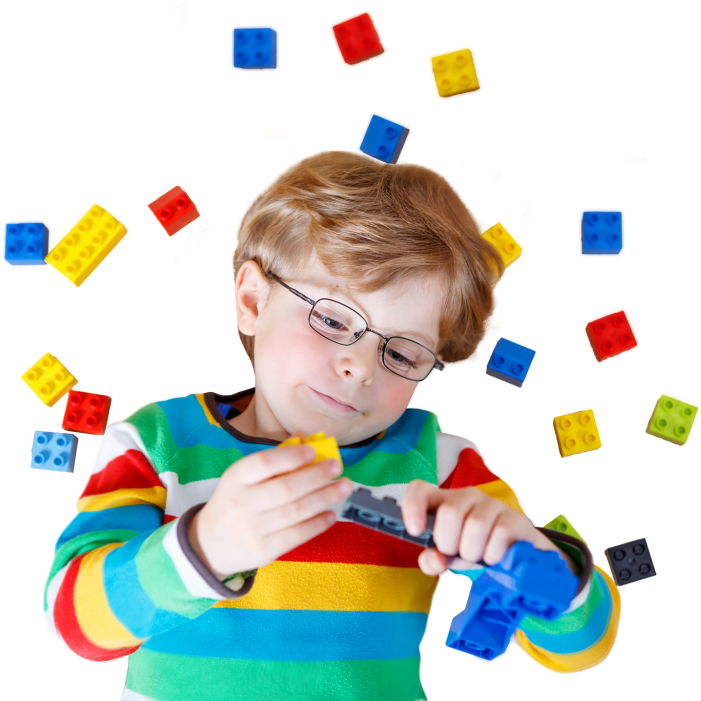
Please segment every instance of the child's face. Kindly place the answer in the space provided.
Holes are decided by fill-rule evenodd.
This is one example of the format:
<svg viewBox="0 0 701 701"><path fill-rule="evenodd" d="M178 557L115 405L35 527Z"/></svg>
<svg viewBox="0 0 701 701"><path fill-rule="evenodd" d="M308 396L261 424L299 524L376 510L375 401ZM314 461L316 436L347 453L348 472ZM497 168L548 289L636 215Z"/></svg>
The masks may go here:
<svg viewBox="0 0 701 701"><path fill-rule="evenodd" d="M279 284L273 295L268 295L268 284L259 266L253 261L248 261L240 269L236 285L238 324L242 333L255 336L255 363L256 389L253 401L233 425L256 436L282 440L299 429L307 434L322 432L335 437L340 445L348 445L372 436L394 423L405 410L418 384L390 372L382 363L378 348L383 341L377 334L369 332L352 345L340 345L325 338L311 328L308 319L312 306ZM389 287L368 295L352 294L315 259L298 278L282 280L310 299L330 298L350 306L365 318L369 327L385 335L404 335L417 340L435 353L438 345L438 321L443 290L437 278L418 280L402 293L398 287ZM320 394L329 395L353 407L345 409L325 400ZM413 336L411 332L425 335L426 339ZM435 371L427 381L434 379Z"/></svg>

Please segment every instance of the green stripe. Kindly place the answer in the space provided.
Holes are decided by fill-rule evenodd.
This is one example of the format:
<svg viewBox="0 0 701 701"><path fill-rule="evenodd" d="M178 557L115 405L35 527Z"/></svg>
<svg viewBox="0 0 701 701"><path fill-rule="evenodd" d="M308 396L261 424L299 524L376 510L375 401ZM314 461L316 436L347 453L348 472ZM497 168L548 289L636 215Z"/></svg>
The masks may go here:
<svg viewBox="0 0 701 701"><path fill-rule="evenodd" d="M199 658L182 655L169 655L151 651L142 647L130 656L126 684L127 689L153 698L171 701L231 701L237 699L265 699L269 701L358 701L414 701L426 698L419 677L419 657L397 660L366 660L331 662L264 661L247 659Z"/></svg>
<svg viewBox="0 0 701 701"><path fill-rule="evenodd" d="M173 457L168 465L168 470L175 472L178 476L178 481L180 485L213 478L219 478L228 467L245 455L238 448L220 449L204 444L200 444L181 448Z"/></svg>
<svg viewBox="0 0 701 701"><path fill-rule="evenodd" d="M164 466L177 449L166 415L159 405L154 403L141 408L125 420L136 428L150 457L158 471Z"/></svg>

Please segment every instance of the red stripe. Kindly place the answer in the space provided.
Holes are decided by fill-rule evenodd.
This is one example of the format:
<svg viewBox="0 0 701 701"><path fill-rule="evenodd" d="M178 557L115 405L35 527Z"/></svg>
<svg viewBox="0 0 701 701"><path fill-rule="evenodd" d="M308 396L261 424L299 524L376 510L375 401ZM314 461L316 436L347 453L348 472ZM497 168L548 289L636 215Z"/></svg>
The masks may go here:
<svg viewBox="0 0 701 701"><path fill-rule="evenodd" d="M130 449L112 460L99 472L91 475L81 497L108 493L119 489L138 488L163 487L162 483L145 457L141 452L135 449Z"/></svg>
<svg viewBox="0 0 701 701"><path fill-rule="evenodd" d="M443 489L459 489L467 487L482 485L500 479L492 473L484 464L480 455L471 448L465 448L459 453L457 465L445 481L439 487Z"/></svg>
<svg viewBox="0 0 701 701"><path fill-rule="evenodd" d="M163 525L165 525L179 517L172 515L164 515Z"/></svg>

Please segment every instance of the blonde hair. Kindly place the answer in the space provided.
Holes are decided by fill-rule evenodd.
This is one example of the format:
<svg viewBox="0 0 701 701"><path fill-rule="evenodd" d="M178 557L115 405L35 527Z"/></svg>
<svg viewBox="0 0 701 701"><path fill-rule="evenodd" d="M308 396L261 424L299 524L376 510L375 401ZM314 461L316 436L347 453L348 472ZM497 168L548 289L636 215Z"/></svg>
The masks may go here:
<svg viewBox="0 0 701 701"><path fill-rule="evenodd" d="M343 281L352 293L369 294L390 285L415 283L418 277L439 275L444 279L445 290L438 327L440 341L436 350L447 364L466 359L472 354L483 337L488 319L494 310L493 287L503 274L504 264L497 250L481 236L472 215L445 179L428 168L410 164L391 165L350 152L323 152L293 165L253 202L242 220L233 261L235 278L244 262L254 260L264 272L271 270L284 281L295 278L315 255L331 274ZM254 363L254 337L238 332L246 352ZM273 291L279 286L266 277Z"/></svg>

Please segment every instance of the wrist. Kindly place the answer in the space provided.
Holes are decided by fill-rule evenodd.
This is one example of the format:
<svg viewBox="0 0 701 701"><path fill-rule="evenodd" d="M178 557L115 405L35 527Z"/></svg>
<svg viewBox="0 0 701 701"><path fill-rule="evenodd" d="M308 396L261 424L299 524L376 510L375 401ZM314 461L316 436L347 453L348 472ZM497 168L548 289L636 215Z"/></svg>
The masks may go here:
<svg viewBox="0 0 701 701"><path fill-rule="evenodd" d="M197 555L211 572L221 581L228 576L226 573L221 573L214 568L209 561L204 552L199 541L198 528L199 518L202 513L200 509L194 516L188 526L187 537L193 549Z"/></svg>

